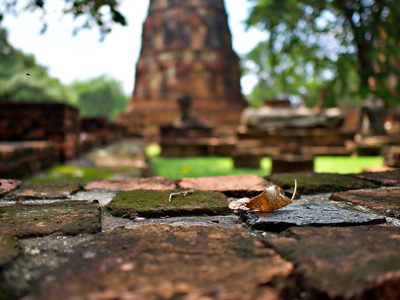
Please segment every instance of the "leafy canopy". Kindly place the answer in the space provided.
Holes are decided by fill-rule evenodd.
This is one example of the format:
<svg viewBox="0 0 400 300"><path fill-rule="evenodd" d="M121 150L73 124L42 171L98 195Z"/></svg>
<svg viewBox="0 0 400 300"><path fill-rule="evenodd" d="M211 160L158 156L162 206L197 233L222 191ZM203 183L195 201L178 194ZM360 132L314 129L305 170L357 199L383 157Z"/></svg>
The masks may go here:
<svg viewBox="0 0 400 300"><path fill-rule="evenodd" d="M0 28L0 100L18 102L22 101L29 102L39 102L48 101L65 102L73 105L75 101L75 95L57 79L49 76L46 68L37 63L33 55L28 55L10 45L7 38L7 34L6 30Z"/></svg>
<svg viewBox="0 0 400 300"><path fill-rule="evenodd" d="M23 102L44 102L46 101L67 103L78 107L82 116L94 117L103 116L110 120L114 120L117 114L125 109L128 102L128 98L124 93L121 82L104 74L96 78L75 82L69 86L63 85L59 80L48 75L47 69L43 66L37 64L33 55L28 55L19 50L14 48L7 40L7 33L4 29L0 29L0 101Z"/></svg>
<svg viewBox="0 0 400 300"><path fill-rule="evenodd" d="M113 25L118 24L123 26L127 25L126 19L119 10L119 6L120 0L58 0L65 3L62 12L66 15L72 15L76 20L80 19L80 24L75 28L74 33L76 33L82 29L89 29L95 27L99 29L101 37L104 38L112 29ZM50 2L49 0L3 0L0 4L0 23L6 14L12 14L17 15L20 11L21 6L22 10L35 11L39 10L43 13L42 22L43 23L42 32L45 32L48 26L46 19L47 10L46 4Z"/></svg>
<svg viewBox="0 0 400 300"><path fill-rule="evenodd" d="M122 83L117 80L106 75L102 75L98 77L84 81L75 82L71 86L78 96L77 106L79 106L80 114L85 117L92 117L103 116L110 120L114 120L118 114L124 110L129 100L127 96L125 95L122 87Z"/></svg>
<svg viewBox="0 0 400 300"><path fill-rule="evenodd" d="M311 105L316 103L318 98L329 105L334 105L341 101L347 103L356 103L367 96L371 92L389 103L397 103L400 62L400 7L397 0L249 0L253 5L246 24L265 30L269 33L268 40L260 44L246 57L247 65L253 66L253 71L260 79L251 96L254 98L279 94L292 94L301 96Z"/></svg>

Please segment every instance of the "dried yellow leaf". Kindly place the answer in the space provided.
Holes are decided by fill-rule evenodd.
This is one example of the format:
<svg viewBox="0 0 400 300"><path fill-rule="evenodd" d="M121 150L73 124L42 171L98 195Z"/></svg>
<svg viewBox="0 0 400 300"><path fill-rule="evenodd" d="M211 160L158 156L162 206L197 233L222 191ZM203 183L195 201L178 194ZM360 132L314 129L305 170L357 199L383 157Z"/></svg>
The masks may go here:
<svg viewBox="0 0 400 300"><path fill-rule="evenodd" d="M295 180L295 186L293 195L291 199L285 196L283 189L276 185L267 188L259 195L250 200L250 201L246 206L251 209L255 209L264 212L272 212L278 209L290 204L293 200L295 196L297 189L297 181Z"/></svg>

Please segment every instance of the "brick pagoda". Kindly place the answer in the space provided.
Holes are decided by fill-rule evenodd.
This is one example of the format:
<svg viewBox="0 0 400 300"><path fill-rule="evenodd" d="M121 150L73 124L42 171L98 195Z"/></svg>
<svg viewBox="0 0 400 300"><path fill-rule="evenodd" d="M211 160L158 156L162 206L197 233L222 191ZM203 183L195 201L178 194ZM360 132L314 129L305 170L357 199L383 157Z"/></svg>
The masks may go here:
<svg viewBox="0 0 400 300"><path fill-rule="evenodd" d="M232 47L225 6L223 0L188 0L184 1L166 0L150 0L148 16L143 26L141 54L136 67L135 90L126 111L118 117L118 122L126 126L130 135L149 135L157 133L160 125L170 124L179 119L179 106L176 99L185 93L193 99L193 115L199 122L213 126L234 126L238 125L241 113L246 104L241 92L239 59Z"/></svg>

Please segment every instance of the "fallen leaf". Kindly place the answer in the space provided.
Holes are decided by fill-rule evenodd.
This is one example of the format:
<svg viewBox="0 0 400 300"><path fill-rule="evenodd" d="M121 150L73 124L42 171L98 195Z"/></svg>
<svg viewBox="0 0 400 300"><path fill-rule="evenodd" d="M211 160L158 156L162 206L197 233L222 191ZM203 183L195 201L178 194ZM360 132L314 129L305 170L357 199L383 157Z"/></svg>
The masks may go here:
<svg viewBox="0 0 400 300"><path fill-rule="evenodd" d="M293 195L291 199L285 196L283 189L276 185L267 188L259 195L250 200L250 202L246 204L247 208L252 209L258 210L261 212L272 212L278 209L290 204L294 198L296 193L297 187L297 182L295 179L295 186Z"/></svg>
<svg viewBox="0 0 400 300"><path fill-rule="evenodd" d="M239 209L248 210L247 204L250 202L250 198L245 197L245 198L236 199L232 199L229 204L228 207L233 210Z"/></svg>

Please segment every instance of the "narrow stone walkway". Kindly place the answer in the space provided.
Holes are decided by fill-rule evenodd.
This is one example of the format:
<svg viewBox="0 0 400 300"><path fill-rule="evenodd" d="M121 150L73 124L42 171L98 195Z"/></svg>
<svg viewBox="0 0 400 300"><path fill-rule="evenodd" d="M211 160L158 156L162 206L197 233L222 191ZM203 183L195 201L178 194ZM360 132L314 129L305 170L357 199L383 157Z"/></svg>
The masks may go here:
<svg viewBox="0 0 400 300"><path fill-rule="evenodd" d="M0 299L218 299L399 299L400 293L400 170L390 172L343 175L304 173L275 175L265 178L252 175L198 178L174 180L157 177L92 181L88 183L72 182L67 184L60 182L32 183L0 178ZM291 204L271 213L251 211L235 211L228 208L229 201L244 197L252 197L273 184L281 186L289 196L293 193L293 179L297 179L299 194Z"/></svg>

